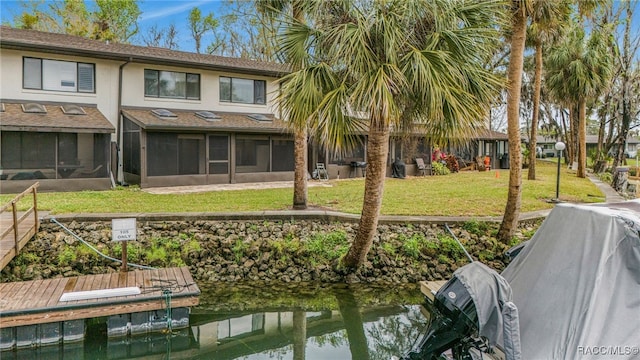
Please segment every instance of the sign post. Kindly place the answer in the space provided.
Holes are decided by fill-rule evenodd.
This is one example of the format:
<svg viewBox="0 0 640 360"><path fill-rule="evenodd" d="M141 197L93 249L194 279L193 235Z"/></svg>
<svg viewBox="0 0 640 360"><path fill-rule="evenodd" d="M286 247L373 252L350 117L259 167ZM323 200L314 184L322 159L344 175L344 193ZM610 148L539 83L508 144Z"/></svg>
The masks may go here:
<svg viewBox="0 0 640 360"><path fill-rule="evenodd" d="M112 242L122 242L122 263L121 272L127 272L127 242L132 240L136 240L137 225L136 224L136 218L127 218L123 219L112 219Z"/></svg>

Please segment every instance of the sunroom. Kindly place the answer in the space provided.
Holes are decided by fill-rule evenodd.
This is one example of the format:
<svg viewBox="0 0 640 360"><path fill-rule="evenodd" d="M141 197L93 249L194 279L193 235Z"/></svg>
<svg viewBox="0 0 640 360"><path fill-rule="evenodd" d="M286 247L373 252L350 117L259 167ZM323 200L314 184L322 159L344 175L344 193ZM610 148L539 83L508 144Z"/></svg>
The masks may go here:
<svg viewBox="0 0 640 360"><path fill-rule="evenodd" d="M122 141L124 180L130 184L139 184L142 188L168 186L176 186L277 181L293 180L294 164L294 144L292 136L287 130L284 122L268 114L250 114L168 109L126 108L122 110L123 118L123 128Z"/></svg>
<svg viewBox="0 0 640 360"><path fill-rule="evenodd" d="M112 184L109 171L111 133L115 132L114 127L94 105L59 103L35 103L3 102L0 114L0 149L0 179L3 193L19 192L39 180L41 191L55 191L96 190L109 189Z"/></svg>

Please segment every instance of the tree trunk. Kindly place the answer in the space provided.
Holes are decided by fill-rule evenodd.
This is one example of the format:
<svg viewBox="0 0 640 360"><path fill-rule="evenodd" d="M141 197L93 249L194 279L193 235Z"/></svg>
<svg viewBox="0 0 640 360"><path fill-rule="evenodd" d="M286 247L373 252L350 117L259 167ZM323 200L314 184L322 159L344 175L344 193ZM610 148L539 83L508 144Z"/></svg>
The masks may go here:
<svg viewBox="0 0 640 360"><path fill-rule="evenodd" d="M518 223L521 201L521 188L522 180L521 176L522 168L522 156L520 146L519 113L520 96L522 79L523 65L523 56L525 44L526 32L526 16L523 8L519 8L514 11L513 18L513 31L511 39L511 56L508 69L507 119L508 123L509 152L510 168L508 196L502 223L498 233L497 238L504 243L508 243L513 235Z"/></svg>
<svg viewBox="0 0 640 360"><path fill-rule="evenodd" d="M533 114L531 124L531 128L529 150L529 159L528 180L536 180L536 158L537 153L536 149L537 145L537 131L539 114L540 104L541 83L542 73L542 48L541 43L538 39L536 42L535 59L535 76L534 83L533 106Z"/></svg>
<svg viewBox="0 0 640 360"><path fill-rule="evenodd" d="M293 360L306 360L306 342L307 338L306 333L306 327L307 323L306 318L306 312L299 310L293 310Z"/></svg>
<svg viewBox="0 0 640 360"><path fill-rule="evenodd" d="M366 334L365 334L363 322L359 307L353 294L351 291L345 291L344 293L336 294L336 298L338 302L339 310L343 320L348 340L352 359L363 360L369 360L370 358Z"/></svg>
<svg viewBox="0 0 640 360"><path fill-rule="evenodd" d="M574 136L575 132L574 119L575 115L574 106L572 103L569 108L569 130L567 134L567 140L566 145L568 161L569 164L572 164L575 159L575 150L574 143L575 145Z"/></svg>
<svg viewBox="0 0 640 360"><path fill-rule="evenodd" d="M294 160L295 164L294 175L294 186L293 209L299 210L303 210L307 208L307 197L308 193L307 178L308 171L307 170L308 157L307 144L307 129L296 130L294 136Z"/></svg>
<svg viewBox="0 0 640 360"><path fill-rule="evenodd" d="M386 162L389 149L389 134L390 132L388 127L380 129L373 125L374 121L372 121L367 143L367 159L364 196L362 210L358 228L355 238L348 252L342 261L342 265L348 272L355 272L365 261L377 229L378 219L383 197L383 193L384 181L386 173Z"/></svg>
<svg viewBox="0 0 640 360"><path fill-rule="evenodd" d="M578 157L578 162L577 177L586 178L586 100L581 99L579 103L579 130Z"/></svg>
<svg viewBox="0 0 640 360"><path fill-rule="evenodd" d="M302 210L307 209L308 187L307 181L308 167L308 142L307 129L305 126L304 129L297 129L294 133L294 160L295 164L294 175L294 186L293 209L298 210ZM303 23L304 19L301 4L297 2L292 2L292 15L298 22ZM302 64L296 64L293 68L298 68L302 67Z"/></svg>

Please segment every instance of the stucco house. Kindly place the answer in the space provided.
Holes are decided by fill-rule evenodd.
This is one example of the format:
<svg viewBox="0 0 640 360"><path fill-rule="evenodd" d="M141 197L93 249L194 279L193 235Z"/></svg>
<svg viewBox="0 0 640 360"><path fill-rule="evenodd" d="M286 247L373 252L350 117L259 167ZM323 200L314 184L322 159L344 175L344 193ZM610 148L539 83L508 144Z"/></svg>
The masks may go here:
<svg viewBox="0 0 640 360"><path fill-rule="evenodd" d="M137 184L144 187L294 180L293 134L280 114L276 99L279 92L278 79L290 71L286 65L149 47L103 42L70 35L19 29L0 26L0 187L3 192L20 192L38 180L42 191L70 191L92 189L107 189L118 184ZM310 140L307 169L311 175L319 162L325 164L330 178L362 176L366 170L366 134L362 132L360 145L347 153L335 154ZM422 157L430 163L432 145L417 132L408 137L393 133L390 143L388 175L395 158L405 159L408 175L417 174L414 157ZM482 129L467 147L442 148L466 158L489 155L497 168L500 155L506 152L506 135Z"/></svg>
<svg viewBox="0 0 640 360"><path fill-rule="evenodd" d="M3 25L0 29L1 93L2 111L0 115L1 145L0 164L2 171L1 185L4 192L21 191L38 178L42 190L106 189L117 183L140 183L141 187L280 180L293 178L293 141L285 123L278 119L274 98L278 90L276 80L288 71L285 65L132 45L102 42L74 36L10 28Z"/></svg>

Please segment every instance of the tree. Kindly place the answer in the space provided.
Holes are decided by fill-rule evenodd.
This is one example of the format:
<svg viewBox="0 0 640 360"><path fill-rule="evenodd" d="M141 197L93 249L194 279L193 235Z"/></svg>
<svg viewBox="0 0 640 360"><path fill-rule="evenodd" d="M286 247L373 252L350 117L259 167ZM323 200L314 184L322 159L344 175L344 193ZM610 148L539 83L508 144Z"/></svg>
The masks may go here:
<svg viewBox="0 0 640 360"><path fill-rule="evenodd" d="M306 119L301 119L290 121L294 131L294 160L295 164L294 171L293 209L302 210L307 209L307 202L308 188L307 184L308 148L308 133ZM272 23L277 21L287 19L282 15L290 6L292 20L301 25L305 23L304 11L310 9L304 5L304 0L292 0L288 1L276 0L263 0L258 2L258 8L260 12L270 18ZM293 70L300 70L305 64L298 59L297 63L295 57L285 58L285 62L289 64Z"/></svg>
<svg viewBox="0 0 640 360"><path fill-rule="evenodd" d="M505 10L502 4L496 1L459 0L453 7L448 0L419 0L410 2L402 0L376 1L365 2L355 0L340 2L318 2L313 26L292 21L284 27L280 43L287 58L306 65L281 79L281 107L287 118L308 124L311 134L332 151L348 148L352 144L356 130L367 131L366 169L364 199L357 233L341 264L346 271L353 272L364 262L376 232L382 200L391 128L416 128L432 139L459 139L470 135L487 117L489 105L502 85L501 80L483 67L496 49L497 27Z"/></svg>
<svg viewBox="0 0 640 360"><path fill-rule="evenodd" d="M203 17L201 12L199 8L195 7L190 11L188 18L189 28L193 38L195 42L196 52L200 54L202 36L208 31L212 31L218 27L218 20L210 13Z"/></svg>
<svg viewBox="0 0 640 360"><path fill-rule="evenodd" d="M613 66L612 60L608 55L610 29L606 27L592 30L588 39L581 23L573 23L571 30L558 46L549 53L547 73L547 83L550 90L556 99L563 99L570 105L571 113L577 113L578 131L578 149L577 154L578 164L577 177L586 177L586 113L587 103L589 99L595 100L602 90L606 88L612 72Z"/></svg>
<svg viewBox="0 0 640 360"><path fill-rule="evenodd" d="M528 0L512 0L512 22L510 43L511 47L507 78L508 78L507 112L509 151L509 184L507 201L503 218L497 237L501 242L509 243L518 223L521 203L522 163L519 110L523 68L524 52L526 38L527 18L532 3Z"/></svg>
<svg viewBox="0 0 640 360"><path fill-rule="evenodd" d="M160 47L170 49L177 49L179 46L176 40L178 33L175 24L171 24L165 28L158 28L157 24L154 24L148 29L146 33L141 36L141 40L146 46L155 47Z"/></svg>
<svg viewBox="0 0 640 360"><path fill-rule="evenodd" d="M528 180L536 180L536 164L537 146L536 141L540 108L540 99L542 83L543 57L543 44L550 44L558 36L563 24L568 21L571 10L570 3L564 0L562 1L536 1L533 5L533 11L531 15L532 21L530 28L530 35L535 51L535 66L533 96L533 110L529 140L529 157Z"/></svg>
<svg viewBox="0 0 640 360"><path fill-rule="evenodd" d="M65 0L50 2L22 2L23 12L14 18L14 26L26 29L31 29L49 32L63 33L91 38L100 40L127 43L138 32L137 20L141 13L136 0L120 0L116 1L106 0L96 0L95 7L91 10L87 9L84 0Z"/></svg>
<svg viewBox="0 0 640 360"><path fill-rule="evenodd" d="M282 19L280 14L289 12L287 16L291 16L292 8L291 4L312 5L312 1L286 0L225 0L221 10L225 12L219 17L219 27L214 36L214 40L207 48L208 53L224 56L238 57L264 61L285 61L277 57L276 40L279 25Z"/></svg>
<svg viewBox="0 0 640 360"><path fill-rule="evenodd" d="M138 33L137 20L141 13L136 0L96 0L97 10L93 13L95 25L93 38L100 40L105 40L123 43L128 43L131 38Z"/></svg>

